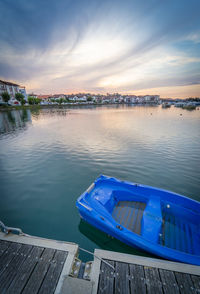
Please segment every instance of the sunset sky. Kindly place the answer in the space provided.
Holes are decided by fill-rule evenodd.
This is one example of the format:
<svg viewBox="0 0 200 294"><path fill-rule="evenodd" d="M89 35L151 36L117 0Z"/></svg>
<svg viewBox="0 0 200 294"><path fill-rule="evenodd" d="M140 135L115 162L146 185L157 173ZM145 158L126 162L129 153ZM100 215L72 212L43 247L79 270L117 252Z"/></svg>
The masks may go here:
<svg viewBox="0 0 200 294"><path fill-rule="evenodd" d="M0 0L0 78L18 83L25 86L28 92L34 92L38 94L89 92L96 93L119 92L123 94L158 94L162 97L177 97L200 96L200 0L120 0L28 0Z"/></svg>

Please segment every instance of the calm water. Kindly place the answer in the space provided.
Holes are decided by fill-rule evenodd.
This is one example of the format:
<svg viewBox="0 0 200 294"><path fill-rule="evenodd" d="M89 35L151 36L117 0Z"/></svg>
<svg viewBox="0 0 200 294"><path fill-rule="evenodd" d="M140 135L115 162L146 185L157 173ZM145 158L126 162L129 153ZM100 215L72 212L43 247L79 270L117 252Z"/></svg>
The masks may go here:
<svg viewBox="0 0 200 294"><path fill-rule="evenodd" d="M5 112L0 112L0 219L8 225L21 228L25 233L50 238L75 242L84 248L93 251L94 247L132 253L137 252L118 241L114 240L83 222L81 222L75 204L77 198L101 173L127 180L168 189L200 201L200 110L188 111L177 108L163 109L159 107L151 107L106 106L100 107L61 109L44 109L36 111L25 110ZM91 256L81 255L85 259L92 259Z"/></svg>

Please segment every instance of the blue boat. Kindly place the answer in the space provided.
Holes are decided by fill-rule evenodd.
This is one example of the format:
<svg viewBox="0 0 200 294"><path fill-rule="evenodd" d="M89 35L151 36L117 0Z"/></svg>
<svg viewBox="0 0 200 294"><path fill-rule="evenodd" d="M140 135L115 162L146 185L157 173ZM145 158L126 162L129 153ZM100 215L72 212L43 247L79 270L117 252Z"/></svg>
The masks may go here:
<svg viewBox="0 0 200 294"><path fill-rule="evenodd" d="M131 246L142 249L151 253L167 259L196 265L200 265L200 203L196 201L172 192L149 186L129 182L121 181L117 179L101 175L77 200L76 205L82 218L87 222L99 229L110 235Z"/></svg>

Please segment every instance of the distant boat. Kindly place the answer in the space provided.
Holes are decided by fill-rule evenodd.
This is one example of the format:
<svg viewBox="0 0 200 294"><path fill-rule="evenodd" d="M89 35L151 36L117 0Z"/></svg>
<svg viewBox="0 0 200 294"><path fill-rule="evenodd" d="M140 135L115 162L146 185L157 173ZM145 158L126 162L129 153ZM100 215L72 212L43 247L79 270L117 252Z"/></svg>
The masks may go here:
<svg viewBox="0 0 200 294"><path fill-rule="evenodd" d="M187 104L182 102L178 102L173 105L176 107L182 107Z"/></svg>
<svg viewBox="0 0 200 294"><path fill-rule="evenodd" d="M153 187L122 181L102 175L78 198L76 205L82 218L89 223L108 234L131 246L137 247L164 258L172 260L196 265L200 265L200 203L196 201L172 192Z"/></svg>
<svg viewBox="0 0 200 294"><path fill-rule="evenodd" d="M162 103L162 108L170 108L171 106L171 104L166 102L164 103Z"/></svg>

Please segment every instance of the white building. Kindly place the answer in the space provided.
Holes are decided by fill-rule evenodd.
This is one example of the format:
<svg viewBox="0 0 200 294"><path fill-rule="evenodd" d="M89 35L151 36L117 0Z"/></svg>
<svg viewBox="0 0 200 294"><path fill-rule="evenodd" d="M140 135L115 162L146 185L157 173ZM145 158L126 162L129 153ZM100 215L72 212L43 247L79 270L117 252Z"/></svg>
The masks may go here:
<svg viewBox="0 0 200 294"><path fill-rule="evenodd" d="M2 101L2 97L1 94L5 92L6 92L10 95L11 99L11 100L15 99L15 94L18 93L22 93L24 95L26 102L27 100L27 96L26 92L25 87L21 87L17 84L14 83L1 80L0 81L0 98Z"/></svg>
<svg viewBox="0 0 200 294"><path fill-rule="evenodd" d="M147 103L158 103L159 99L160 96L158 95L148 95L144 96L144 101Z"/></svg>
<svg viewBox="0 0 200 294"><path fill-rule="evenodd" d="M85 96L81 96L83 97L79 97L78 100L78 101L82 102L86 102L87 101L87 97Z"/></svg>
<svg viewBox="0 0 200 294"><path fill-rule="evenodd" d="M0 97L2 93L6 92L12 97L10 98L14 98L15 97L15 93L18 93L19 91L19 85L9 82L0 80Z"/></svg>
<svg viewBox="0 0 200 294"><path fill-rule="evenodd" d="M71 97L67 98L70 100L68 101L74 101L74 102L78 100L78 97L76 96Z"/></svg>

